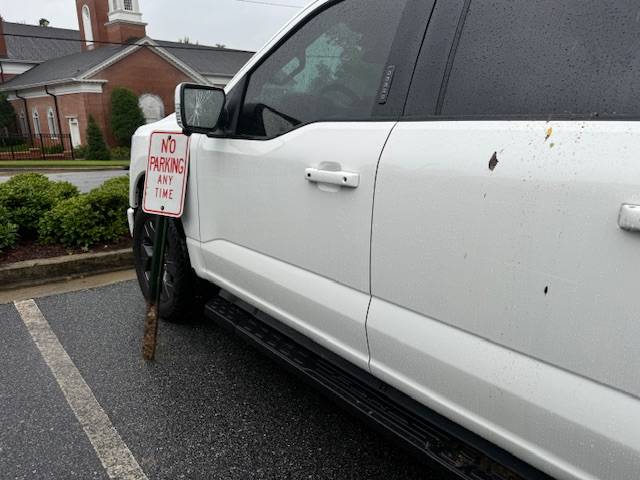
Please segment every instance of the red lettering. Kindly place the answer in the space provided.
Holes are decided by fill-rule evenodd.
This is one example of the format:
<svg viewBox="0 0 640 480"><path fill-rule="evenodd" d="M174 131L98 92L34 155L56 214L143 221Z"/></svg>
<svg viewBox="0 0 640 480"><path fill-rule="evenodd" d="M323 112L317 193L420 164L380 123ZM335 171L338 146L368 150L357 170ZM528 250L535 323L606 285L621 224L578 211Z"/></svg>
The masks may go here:
<svg viewBox="0 0 640 480"><path fill-rule="evenodd" d="M176 140L171 137L167 137L169 138L163 138L161 144L161 152L164 153L171 153L171 154L175 153L177 146L177 144Z"/></svg>
<svg viewBox="0 0 640 480"><path fill-rule="evenodd" d="M176 174L184 174L186 167L186 163L184 158L169 157L159 156L161 157L150 156L150 170L162 173Z"/></svg>

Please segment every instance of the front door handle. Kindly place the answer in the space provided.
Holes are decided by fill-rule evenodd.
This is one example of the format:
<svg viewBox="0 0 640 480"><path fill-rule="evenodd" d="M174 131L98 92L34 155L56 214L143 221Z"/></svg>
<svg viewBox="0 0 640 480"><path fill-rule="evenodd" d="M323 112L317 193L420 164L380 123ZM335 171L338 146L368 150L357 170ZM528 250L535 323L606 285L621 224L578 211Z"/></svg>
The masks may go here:
<svg viewBox="0 0 640 480"><path fill-rule="evenodd" d="M620 228L625 231L635 233L640 232L640 205L623 204L620 211L618 222Z"/></svg>
<svg viewBox="0 0 640 480"><path fill-rule="evenodd" d="M355 188L359 187L360 177L358 173L339 171L322 170L313 168L307 168L305 171L305 177L307 181L314 183L336 185L351 188Z"/></svg>

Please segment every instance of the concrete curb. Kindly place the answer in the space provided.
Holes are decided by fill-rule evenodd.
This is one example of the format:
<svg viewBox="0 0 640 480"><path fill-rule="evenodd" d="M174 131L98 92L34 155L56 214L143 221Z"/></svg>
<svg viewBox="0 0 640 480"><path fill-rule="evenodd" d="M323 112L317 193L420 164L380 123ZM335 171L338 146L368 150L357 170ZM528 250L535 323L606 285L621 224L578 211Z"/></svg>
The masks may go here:
<svg viewBox="0 0 640 480"><path fill-rule="evenodd" d="M24 287L41 285L56 281L65 280L103 273L125 270L133 268L133 256L131 248L115 251L83 254L19 262L0 267L0 291Z"/></svg>

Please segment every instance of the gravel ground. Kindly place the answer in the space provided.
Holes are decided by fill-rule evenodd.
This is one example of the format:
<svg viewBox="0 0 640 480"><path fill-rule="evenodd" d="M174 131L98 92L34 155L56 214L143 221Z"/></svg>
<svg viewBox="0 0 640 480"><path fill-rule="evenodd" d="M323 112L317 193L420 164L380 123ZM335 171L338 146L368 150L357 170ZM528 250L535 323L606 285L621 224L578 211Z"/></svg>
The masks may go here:
<svg viewBox="0 0 640 480"><path fill-rule="evenodd" d="M134 282L50 297L36 302L98 401L150 479L442 479L388 440L330 402L247 345L205 320L196 317L187 325L160 324L157 362L145 365L140 354L144 304ZM4 478L77 478L106 478L97 458L12 305L0 307L0 360L6 367L0 370L0 467Z"/></svg>

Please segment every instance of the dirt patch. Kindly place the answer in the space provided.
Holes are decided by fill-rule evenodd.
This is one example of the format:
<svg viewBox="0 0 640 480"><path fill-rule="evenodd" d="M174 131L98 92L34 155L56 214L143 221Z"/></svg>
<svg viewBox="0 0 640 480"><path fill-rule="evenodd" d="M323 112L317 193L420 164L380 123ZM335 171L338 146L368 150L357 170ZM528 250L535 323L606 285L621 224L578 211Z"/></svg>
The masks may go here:
<svg viewBox="0 0 640 480"><path fill-rule="evenodd" d="M127 236L113 243L106 245L96 245L87 250L79 249L70 249L57 245L41 245L34 241L27 241L23 242L16 247L10 250L0 254L0 265L4 265L17 262L63 256L76 254L89 253L98 253L124 249L132 247L132 239Z"/></svg>

